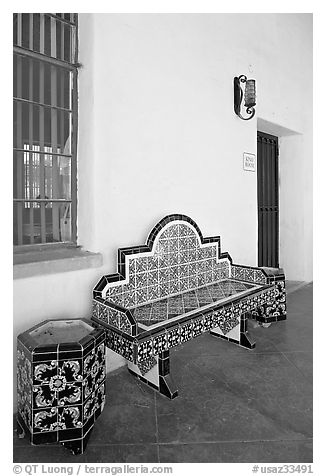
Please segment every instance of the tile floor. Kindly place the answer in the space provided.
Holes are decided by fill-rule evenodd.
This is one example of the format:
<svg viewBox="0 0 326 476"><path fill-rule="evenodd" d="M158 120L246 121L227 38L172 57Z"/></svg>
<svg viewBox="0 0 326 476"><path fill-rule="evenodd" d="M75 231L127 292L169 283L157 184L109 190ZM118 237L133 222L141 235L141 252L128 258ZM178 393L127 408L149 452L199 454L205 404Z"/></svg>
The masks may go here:
<svg viewBox="0 0 326 476"><path fill-rule="evenodd" d="M266 328L250 326L251 335L256 339L256 348L250 351L206 334L171 351L171 365L173 377L179 388L179 397L172 401L167 400L144 386L128 373L125 367L109 374L107 381L107 406L96 423L85 454L73 457L62 445L30 446L26 439L18 439L14 431L13 461L17 463L64 463L78 462L101 463L128 462L132 463L227 462L309 463L313 461L312 448L312 378L312 301L313 285L288 282L288 319Z"/></svg>

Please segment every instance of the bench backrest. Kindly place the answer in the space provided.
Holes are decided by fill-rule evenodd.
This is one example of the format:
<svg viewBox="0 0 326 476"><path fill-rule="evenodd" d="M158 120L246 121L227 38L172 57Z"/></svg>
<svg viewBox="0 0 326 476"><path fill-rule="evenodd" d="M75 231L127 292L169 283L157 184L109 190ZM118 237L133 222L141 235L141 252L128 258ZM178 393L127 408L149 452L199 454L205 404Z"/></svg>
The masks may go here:
<svg viewBox="0 0 326 476"><path fill-rule="evenodd" d="M94 289L94 296L99 296L121 306L128 308L193 289L231 276L231 259L228 253L220 253L220 236L203 238L201 231L192 219L184 215L169 215L159 222L150 233L145 246L118 249L118 274L103 276Z"/></svg>

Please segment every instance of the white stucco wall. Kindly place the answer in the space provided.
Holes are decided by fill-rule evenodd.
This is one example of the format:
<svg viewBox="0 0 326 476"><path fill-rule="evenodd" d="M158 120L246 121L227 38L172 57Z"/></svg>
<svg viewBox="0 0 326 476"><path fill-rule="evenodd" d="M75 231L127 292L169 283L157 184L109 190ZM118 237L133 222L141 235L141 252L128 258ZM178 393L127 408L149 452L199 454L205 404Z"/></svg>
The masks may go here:
<svg viewBox="0 0 326 476"><path fill-rule="evenodd" d="M151 228L167 213L184 213L196 221L204 235L222 235L222 249L230 253L236 263L256 265L257 261L257 230L256 175L242 169L242 152L256 153L257 124L281 131L290 130L291 134L280 138L280 261L289 279L312 280L312 246L311 107L307 98L311 98L312 20L310 14L80 14L80 61L83 65L80 71L78 167L78 242L88 250L103 253L103 268L18 280L14 281L14 336L43 319L89 316L92 288L102 274L116 271L116 248L144 243ZM252 121L242 121L233 113L233 77L244 74L257 80L257 113ZM111 352L109 357L110 369L120 365L124 361Z"/></svg>
<svg viewBox="0 0 326 476"><path fill-rule="evenodd" d="M312 184L311 130L312 66L312 19L310 14L99 14L80 16L80 60L85 65L80 74L81 125L83 114L93 120L87 122L87 133L80 134L79 161L81 199L79 228L81 241L91 249L102 250L110 271L115 271L116 248L145 241L149 228L166 213L179 212L192 216L206 234L221 234L223 247L229 251L236 262L247 264L256 263L257 250L256 175L242 170L242 152L256 152L256 131L262 124L271 123L274 130L265 130L280 136L280 259L290 279L312 280L311 248L312 244L311 198ZM257 115L249 122L239 120L233 113L233 76L245 73L257 80ZM92 218L95 229L89 227L84 215ZM283 137L284 130L291 130L291 138ZM86 204L87 191L95 189ZM94 180L93 187L89 187L89 175Z"/></svg>

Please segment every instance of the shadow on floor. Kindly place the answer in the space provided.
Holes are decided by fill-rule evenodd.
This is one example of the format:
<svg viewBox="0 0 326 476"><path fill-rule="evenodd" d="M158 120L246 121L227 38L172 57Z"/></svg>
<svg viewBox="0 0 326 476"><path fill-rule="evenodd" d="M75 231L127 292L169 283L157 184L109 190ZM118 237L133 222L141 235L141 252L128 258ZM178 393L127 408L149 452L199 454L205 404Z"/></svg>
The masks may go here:
<svg viewBox="0 0 326 476"><path fill-rule="evenodd" d="M179 397L171 402L143 385L127 372L125 367L109 374L107 380L107 401L105 409L96 423L85 453L79 456L73 456L61 445L30 446L27 440L18 438L15 431L13 459L14 463L108 463L123 462L138 463L218 462L231 463L307 463L313 461L312 450L312 380L313 376L312 331L312 283L295 290L288 295L288 320L272 324L269 328L255 327L249 322L250 334L256 341L256 348L251 351L206 334L171 351L171 370L174 380L178 383Z"/></svg>

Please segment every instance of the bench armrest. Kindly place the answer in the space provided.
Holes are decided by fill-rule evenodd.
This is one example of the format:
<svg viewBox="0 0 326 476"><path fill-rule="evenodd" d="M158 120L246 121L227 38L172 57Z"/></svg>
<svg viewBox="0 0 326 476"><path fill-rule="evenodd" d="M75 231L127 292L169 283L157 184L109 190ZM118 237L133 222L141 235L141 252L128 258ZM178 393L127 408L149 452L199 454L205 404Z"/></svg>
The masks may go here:
<svg viewBox="0 0 326 476"><path fill-rule="evenodd" d="M236 264L231 264L231 278L263 285L266 284L272 284L276 281L285 281L284 269L280 268L257 267L240 265Z"/></svg>
<svg viewBox="0 0 326 476"><path fill-rule="evenodd" d="M256 268L262 270L267 277L267 284L271 284L275 281L285 280L285 276L283 268L262 267L261 267Z"/></svg>
<svg viewBox="0 0 326 476"><path fill-rule="evenodd" d="M92 319L99 323L103 323L104 322L109 325L120 331L132 336L137 335L137 324L130 310L126 308L116 304L106 299L99 297L93 298L93 304Z"/></svg>

